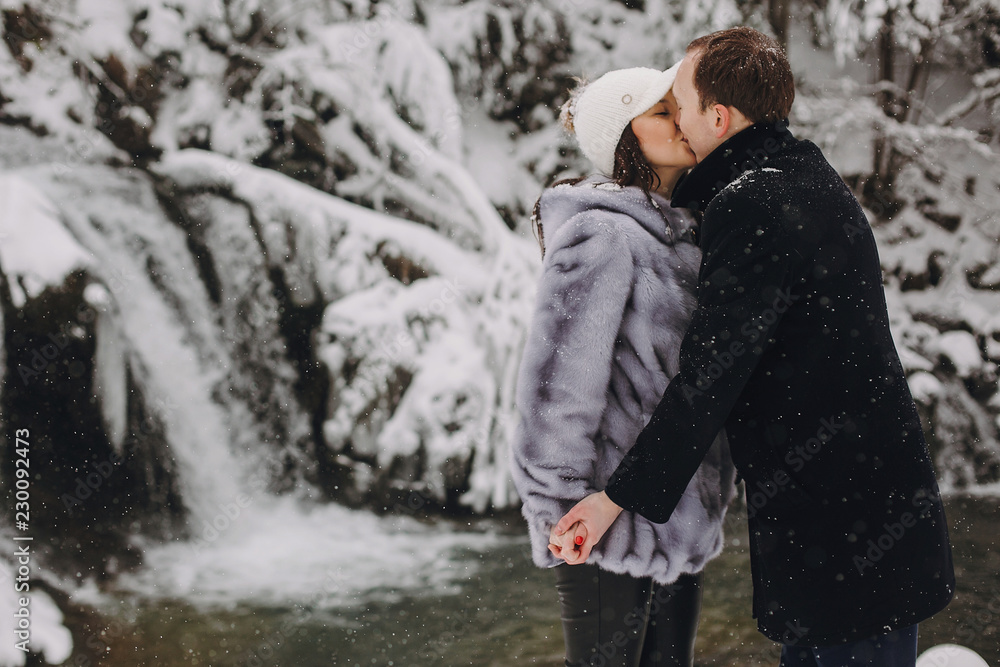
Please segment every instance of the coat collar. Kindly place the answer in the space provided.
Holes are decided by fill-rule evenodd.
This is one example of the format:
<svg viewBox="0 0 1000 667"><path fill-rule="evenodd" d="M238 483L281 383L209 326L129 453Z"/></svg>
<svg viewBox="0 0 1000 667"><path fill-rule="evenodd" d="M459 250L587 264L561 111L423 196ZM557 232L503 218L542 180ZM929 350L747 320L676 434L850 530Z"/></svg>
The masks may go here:
<svg viewBox="0 0 1000 667"><path fill-rule="evenodd" d="M731 137L715 149L679 182L672 195L671 206L704 211L710 201L723 189L747 171L765 166L770 159L783 149L798 142L788 129L787 120L775 122L764 122L755 124Z"/></svg>
<svg viewBox="0 0 1000 667"><path fill-rule="evenodd" d="M557 231L563 224L580 212L597 210L623 214L634 220L663 244L672 244L678 238L690 241L695 220L688 212L672 209L668 200L656 193L647 194L636 186L621 187L605 176L595 175L581 180L564 182L547 189L541 196L539 204L539 217L545 239L554 239Z"/></svg>

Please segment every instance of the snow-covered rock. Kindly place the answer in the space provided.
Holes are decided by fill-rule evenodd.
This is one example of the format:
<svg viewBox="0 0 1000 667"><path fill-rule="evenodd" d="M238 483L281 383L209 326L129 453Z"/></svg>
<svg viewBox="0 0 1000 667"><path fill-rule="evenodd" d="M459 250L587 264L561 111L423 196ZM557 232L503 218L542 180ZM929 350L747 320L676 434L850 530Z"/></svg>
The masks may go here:
<svg viewBox="0 0 1000 667"><path fill-rule="evenodd" d="M931 373L924 371L917 371L907 377L909 387L914 399L918 404L929 405L933 403L944 391L944 387L940 381Z"/></svg>
<svg viewBox="0 0 1000 667"><path fill-rule="evenodd" d="M46 288L59 287L73 271L85 269L91 264L91 257L66 230L58 219L58 211L54 204L29 182L16 174L0 173L0 268L6 276L14 306L20 308L30 299L37 298Z"/></svg>
<svg viewBox="0 0 1000 667"><path fill-rule="evenodd" d="M48 594L37 589L37 582L33 583L31 578L18 575L17 564L6 560L20 544L4 537L0 542L5 548L4 557L0 558L0 633L5 637L0 646L0 667L23 667L31 654L39 656L49 665L60 665L71 656L73 649L73 640L70 630L65 626L63 613ZM29 633L27 637L16 635L18 630ZM22 619L26 622L24 627L20 623Z"/></svg>
<svg viewBox="0 0 1000 667"><path fill-rule="evenodd" d="M259 253L263 266L234 280L242 285L267 272L279 273L300 303L326 304L314 351L330 373L330 394L322 431L325 444L340 461L349 460L361 491L366 494L385 484L416 488L439 501L456 500L456 490L468 487L474 465L493 474L470 488L467 501L479 508L508 506L515 501L505 464L506 415L513 411L511 366L518 359L520 338L511 332L523 332L533 290L535 247L508 234L498 255L487 260L420 224L391 217L330 196L274 172L240 164L208 152L190 150L167 156L156 168L181 209L190 193L203 193L211 186L227 194L225 199L199 194L201 206L216 211L211 217L189 212L185 217L199 221L200 237L220 258L224 248L234 253L217 272L238 266L236 259ZM247 241L212 242L210 230L226 224L246 226L252 219L259 248ZM223 208L234 200L251 212L242 222L228 222ZM505 275L502 289L495 281Z"/></svg>
<svg viewBox="0 0 1000 667"><path fill-rule="evenodd" d="M976 338L967 331L949 331L937 337L929 348L930 351L947 360L958 376L964 379L971 377L973 373L982 371L985 363Z"/></svg>

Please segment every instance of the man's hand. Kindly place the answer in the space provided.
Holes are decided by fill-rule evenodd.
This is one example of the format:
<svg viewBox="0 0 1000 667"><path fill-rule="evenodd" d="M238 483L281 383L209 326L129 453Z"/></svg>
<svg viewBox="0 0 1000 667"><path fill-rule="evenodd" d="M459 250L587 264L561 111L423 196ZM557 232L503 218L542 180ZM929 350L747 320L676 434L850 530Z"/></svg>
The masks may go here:
<svg viewBox="0 0 1000 667"><path fill-rule="evenodd" d="M604 491L589 495L576 505L551 529L549 549L553 554L571 564L585 563L592 549L600 540L621 512L622 508L609 499ZM575 539L579 536L583 538L582 543L577 546Z"/></svg>

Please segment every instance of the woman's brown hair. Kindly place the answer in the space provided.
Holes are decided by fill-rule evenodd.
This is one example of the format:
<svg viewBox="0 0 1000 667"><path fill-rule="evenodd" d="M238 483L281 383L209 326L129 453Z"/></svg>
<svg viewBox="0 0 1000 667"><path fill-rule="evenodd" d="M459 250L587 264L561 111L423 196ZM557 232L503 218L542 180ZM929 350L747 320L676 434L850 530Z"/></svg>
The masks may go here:
<svg viewBox="0 0 1000 667"><path fill-rule="evenodd" d="M637 137L629 124L625 127L615 151L612 181L623 187L636 186L644 191L648 199L652 202L651 193L659 187L660 179L648 162L643 154ZM543 259L545 254L544 238L540 218L540 197L534 204L531 217L531 226L540 247ZM574 184L582 180L582 177L559 180L549 186L554 187L564 184ZM563 122L567 129L572 130L571 120L564 117Z"/></svg>

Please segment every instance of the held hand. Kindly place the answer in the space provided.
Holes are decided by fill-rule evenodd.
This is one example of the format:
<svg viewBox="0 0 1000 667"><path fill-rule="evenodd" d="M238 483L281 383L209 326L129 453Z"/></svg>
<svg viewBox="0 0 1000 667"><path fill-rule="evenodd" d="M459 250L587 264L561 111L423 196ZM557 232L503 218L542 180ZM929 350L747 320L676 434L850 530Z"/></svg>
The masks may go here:
<svg viewBox="0 0 1000 667"><path fill-rule="evenodd" d="M623 509L612 501L604 491L588 496L575 505L551 530L550 542L554 539L559 540L557 548L549 547L553 554L571 564L580 564L586 561L592 549L600 540ZM577 536L583 538L578 551L572 548L575 544Z"/></svg>
<svg viewBox="0 0 1000 667"><path fill-rule="evenodd" d="M582 545L586 538L587 532L585 527L581 522L577 522L566 532L561 534L557 534L555 525L550 530L550 535L548 548L553 555L559 558L576 558Z"/></svg>

